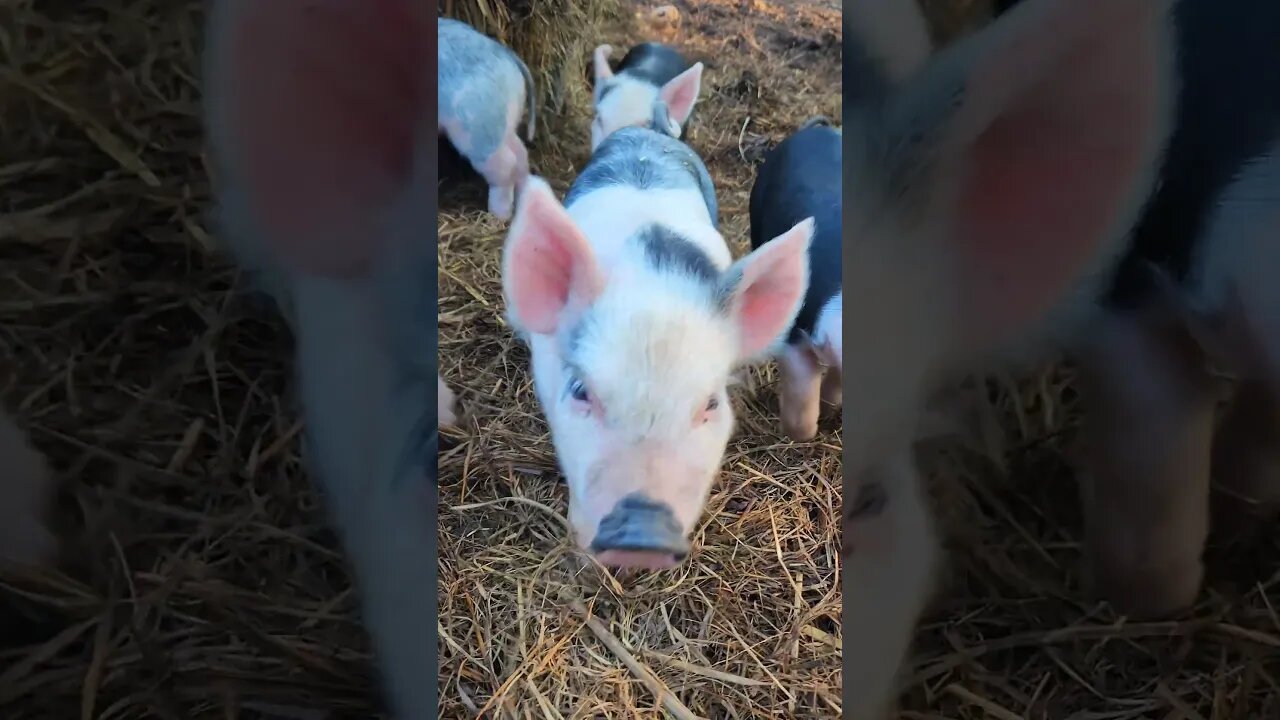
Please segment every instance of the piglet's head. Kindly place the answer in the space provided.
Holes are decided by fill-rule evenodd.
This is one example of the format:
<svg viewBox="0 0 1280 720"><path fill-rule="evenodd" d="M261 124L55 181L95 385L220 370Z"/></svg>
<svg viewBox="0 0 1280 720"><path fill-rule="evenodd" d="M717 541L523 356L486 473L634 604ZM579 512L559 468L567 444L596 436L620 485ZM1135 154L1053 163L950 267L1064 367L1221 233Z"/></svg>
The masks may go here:
<svg viewBox="0 0 1280 720"><path fill-rule="evenodd" d="M622 75L616 77L608 63L609 46L603 45L597 48L594 56L596 113L591 126L591 148L593 152L606 137L625 127L647 127L679 138L698 98L704 65L699 61L655 91L652 85ZM655 119L665 116L668 127L654 127ZM655 110L655 106L660 103L664 106L662 113Z"/></svg>
<svg viewBox="0 0 1280 720"><path fill-rule="evenodd" d="M628 239L606 274L588 241L542 179L533 178L521 199L505 246L503 274L509 314L515 326L530 337L536 388L569 489L569 519L579 545L608 565L659 568L676 565L689 551L690 540L720 465L734 424L726 387L734 367L765 352L793 321L808 283L806 254L813 230L812 220L804 221L722 272L713 268L654 263L654 227L647 235Z"/></svg>
<svg viewBox="0 0 1280 720"><path fill-rule="evenodd" d="M1064 330L1089 313L1154 182L1159 154L1170 130L1172 60L1167 0L1027 0L994 23L930 57L904 54L873 82L846 83L846 89L880 85L884 90L845 103L844 188L858 188L844 202L844 292L851 295L851 315L843 317L855 339L844 368L846 449L859 465L871 465L909 441L930 385L944 376L975 369L991 358L1034 349L1028 344ZM872 5L855 4L852 39L874 56L876 49L902 47L874 34L893 31L892 23L880 23Z"/></svg>

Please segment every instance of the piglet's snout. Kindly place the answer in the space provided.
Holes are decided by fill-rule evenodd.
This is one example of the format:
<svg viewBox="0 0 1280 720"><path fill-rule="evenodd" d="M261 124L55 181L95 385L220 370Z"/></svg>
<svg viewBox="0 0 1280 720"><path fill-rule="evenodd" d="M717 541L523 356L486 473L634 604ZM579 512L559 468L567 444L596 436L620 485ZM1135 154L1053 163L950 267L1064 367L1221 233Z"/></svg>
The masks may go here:
<svg viewBox="0 0 1280 720"><path fill-rule="evenodd" d="M655 569L673 567L685 558L689 551L689 544L672 508L666 504L655 501L639 493L634 493L621 499L600 522L590 548L602 564L623 567L637 567Z"/></svg>

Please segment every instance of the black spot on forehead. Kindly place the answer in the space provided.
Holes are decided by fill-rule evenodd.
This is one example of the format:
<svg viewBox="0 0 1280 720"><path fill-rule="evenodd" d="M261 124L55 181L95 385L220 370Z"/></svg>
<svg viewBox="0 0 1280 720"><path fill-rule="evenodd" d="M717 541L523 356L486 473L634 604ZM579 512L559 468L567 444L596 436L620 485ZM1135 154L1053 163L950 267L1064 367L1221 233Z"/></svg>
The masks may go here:
<svg viewBox="0 0 1280 720"><path fill-rule="evenodd" d="M679 273L699 280L709 285L714 284L720 274L717 268L705 251L686 238L664 226L654 224L645 227L634 238L644 249L646 259L655 270L665 273Z"/></svg>

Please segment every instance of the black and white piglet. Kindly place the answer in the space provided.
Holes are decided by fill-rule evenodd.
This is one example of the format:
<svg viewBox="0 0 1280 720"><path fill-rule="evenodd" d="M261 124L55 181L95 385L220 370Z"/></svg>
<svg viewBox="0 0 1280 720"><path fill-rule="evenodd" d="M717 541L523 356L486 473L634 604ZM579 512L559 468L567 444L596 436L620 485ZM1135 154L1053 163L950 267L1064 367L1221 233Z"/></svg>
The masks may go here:
<svg viewBox="0 0 1280 720"><path fill-rule="evenodd" d="M593 152L606 137L624 127L647 127L679 139L690 118L699 93L703 67L701 62L691 64L676 50L658 43L644 43L634 47L626 54L615 72L608 61L613 47L601 44L594 50L594 93L595 116L591 128L591 148ZM666 126L659 126L661 115L654 107L665 104Z"/></svg>
<svg viewBox="0 0 1280 720"><path fill-rule="evenodd" d="M806 440L816 435L821 396L834 404L840 404L842 357L841 214L841 133L824 118L813 118L771 150L760 167L749 199L751 245L757 248L806 217L815 218L814 235L808 250L809 282L805 299L784 343L776 352L781 374L779 401L784 430L795 440Z"/></svg>
<svg viewBox="0 0 1280 720"><path fill-rule="evenodd" d="M866 0L848 5L854 32L845 32L845 287L854 297L847 318L857 348L843 374L857 400L844 410L845 468L856 487L844 497L846 677L858 678L857 700L843 710L860 720L878 720L895 695L892 668L903 658L929 587L937 552L921 481L910 460L912 439L929 395L970 373L1069 350L1078 362L1086 468L1082 473L1083 551L1092 588L1129 617L1160 617L1194 604L1202 576L1211 479L1262 505L1280 500L1280 4L1252 0L1029 0L1014 4L992 24L926 57L906 54L899 38L925 38L910 0ZM1210 365L1229 370L1242 381L1219 421L1220 389ZM872 511L849 499L874 488L881 498Z"/></svg>
<svg viewBox="0 0 1280 720"><path fill-rule="evenodd" d="M806 254L813 222L802 217L748 255L735 261L718 227L715 191L704 163L688 146L664 133L632 126L614 133L600 145L560 203L547 184L534 175L520 199L504 249L503 282L511 325L529 341L534 386L569 490L568 518L579 544L608 566L670 568L685 558L732 433L733 413L726 390L732 372L739 364L756 361L793 322L807 284Z"/></svg>

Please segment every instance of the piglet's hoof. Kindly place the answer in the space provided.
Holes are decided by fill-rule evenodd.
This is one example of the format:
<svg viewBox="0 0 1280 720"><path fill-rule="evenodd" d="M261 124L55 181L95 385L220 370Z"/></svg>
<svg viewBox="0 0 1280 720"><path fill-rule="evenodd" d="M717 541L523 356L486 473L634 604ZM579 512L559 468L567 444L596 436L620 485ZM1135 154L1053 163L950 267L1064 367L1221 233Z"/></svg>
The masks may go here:
<svg viewBox="0 0 1280 720"><path fill-rule="evenodd" d="M818 423L814 420L803 421L783 420L783 429L788 438L795 442L806 442L811 440L817 435L818 429Z"/></svg>

